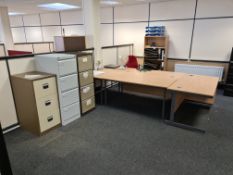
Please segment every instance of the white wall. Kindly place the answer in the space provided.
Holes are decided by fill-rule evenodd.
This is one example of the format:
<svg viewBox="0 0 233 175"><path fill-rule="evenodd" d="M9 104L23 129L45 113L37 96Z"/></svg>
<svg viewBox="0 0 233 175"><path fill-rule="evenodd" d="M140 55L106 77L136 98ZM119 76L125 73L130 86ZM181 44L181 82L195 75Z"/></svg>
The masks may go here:
<svg viewBox="0 0 233 175"><path fill-rule="evenodd" d="M195 27L194 36L192 55L192 59L224 61L228 61L230 57L230 53L233 46L233 6L233 0L199 0L197 11L197 19Z"/></svg>
<svg viewBox="0 0 233 175"><path fill-rule="evenodd" d="M53 41L53 37L62 35L62 31L64 27L65 31L65 35L85 35L83 18L82 11L78 10L74 11L69 11L59 12L39 14L35 14L20 16L11 16L10 19L13 36L14 41L15 43L26 42L40 42Z"/></svg>
<svg viewBox="0 0 233 175"><path fill-rule="evenodd" d="M198 0L196 19L193 36L193 43L192 40L192 34L194 19L196 0L177 0L175 1L164 1L151 3L150 16L150 25L164 25L166 28L166 33L169 37L169 50L168 58L218 61L228 61L233 43L233 0ZM103 16L102 20L103 32L102 43L107 44L111 43L111 27L114 32L114 44L120 44L135 43L135 55L143 55L143 46L144 42L145 28L148 24L149 12L149 3L145 4L115 7L114 14L114 20L109 16L112 12L110 8L102 11Z"/></svg>

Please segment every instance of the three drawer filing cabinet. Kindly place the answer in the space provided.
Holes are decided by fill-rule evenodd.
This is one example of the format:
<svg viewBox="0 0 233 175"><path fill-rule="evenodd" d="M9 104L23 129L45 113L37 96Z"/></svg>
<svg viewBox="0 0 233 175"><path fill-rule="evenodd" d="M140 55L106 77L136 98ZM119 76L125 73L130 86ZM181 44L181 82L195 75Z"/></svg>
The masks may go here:
<svg viewBox="0 0 233 175"><path fill-rule="evenodd" d="M73 54L48 54L44 55L39 55L35 56L36 70L56 74L57 76L58 91L60 104L61 116L62 121L62 125L66 125L77 119L81 117L80 110L80 104L78 78L77 65L76 56Z"/></svg>
<svg viewBox="0 0 233 175"><path fill-rule="evenodd" d="M54 127L59 126L61 122L57 91L57 86L56 79L55 75L39 72L27 72L29 73L24 73L11 76L12 86L13 91L15 98L17 112L19 120L21 127L35 134L40 135Z"/></svg>
<svg viewBox="0 0 233 175"><path fill-rule="evenodd" d="M77 57L78 68L79 76L80 92L81 106L81 110L82 114L83 114L95 108L94 82L93 75L93 67L94 69L93 63L92 54L88 53L78 53L76 59Z"/></svg>

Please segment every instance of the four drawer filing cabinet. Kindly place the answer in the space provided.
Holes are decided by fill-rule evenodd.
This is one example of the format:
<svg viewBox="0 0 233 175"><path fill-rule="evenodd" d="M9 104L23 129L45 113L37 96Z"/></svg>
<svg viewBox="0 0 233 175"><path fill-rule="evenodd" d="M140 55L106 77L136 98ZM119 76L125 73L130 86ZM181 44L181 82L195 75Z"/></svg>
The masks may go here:
<svg viewBox="0 0 233 175"><path fill-rule="evenodd" d="M66 125L77 119L81 116L80 113L80 107L78 77L76 55L72 54L48 54L44 55L39 55L35 56L36 68L39 71L56 74L57 76L58 91L60 104L61 116L62 121L62 125Z"/></svg>
<svg viewBox="0 0 233 175"><path fill-rule="evenodd" d="M93 69L93 65L92 54L88 53L78 53L76 57L77 59L79 76L80 92L81 106L81 110L82 114L83 114L89 111L94 108L95 108L95 103L94 88Z"/></svg>
<svg viewBox="0 0 233 175"><path fill-rule="evenodd" d="M35 134L40 135L54 127L58 126L61 122L60 115L57 92L57 86L56 79L55 75L48 74L40 72L27 72L29 73L24 73L11 76L12 86L13 91L15 98L17 112L19 119L21 127Z"/></svg>

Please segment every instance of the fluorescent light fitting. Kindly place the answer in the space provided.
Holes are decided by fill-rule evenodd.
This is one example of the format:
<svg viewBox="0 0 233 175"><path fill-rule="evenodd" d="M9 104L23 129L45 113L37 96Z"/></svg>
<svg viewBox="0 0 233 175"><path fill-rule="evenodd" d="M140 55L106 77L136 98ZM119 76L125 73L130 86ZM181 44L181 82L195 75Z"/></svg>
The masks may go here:
<svg viewBox="0 0 233 175"><path fill-rule="evenodd" d="M38 7L43 8L49 10L67 10L79 8L81 7L77 6L68 4L58 3L49 3L47 4L42 4L38 5Z"/></svg>
<svg viewBox="0 0 233 175"><path fill-rule="evenodd" d="M105 1L101 1L101 4L111 5L115 5L120 4L120 2L113 0L103 0Z"/></svg>
<svg viewBox="0 0 233 175"><path fill-rule="evenodd" d="M8 15L13 16L18 15L22 15L26 13L16 12L9 12Z"/></svg>

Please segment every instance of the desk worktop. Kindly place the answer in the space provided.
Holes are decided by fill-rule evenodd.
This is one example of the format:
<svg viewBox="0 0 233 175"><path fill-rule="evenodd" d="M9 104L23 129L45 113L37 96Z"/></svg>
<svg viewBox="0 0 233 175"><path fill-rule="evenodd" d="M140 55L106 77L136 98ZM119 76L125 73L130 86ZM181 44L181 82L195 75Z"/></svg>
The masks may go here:
<svg viewBox="0 0 233 175"><path fill-rule="evenodd" d="M142 85L156 87L163 88L167 88L180 78L186 74L174 72L160 71L153 70L151 71L141 71L141 72L135 69L129 68L127 68L123 70L119 69L106 69L100 70L105 73L98 75L94 75L95 79L109 80L121 82L125 83Z"/></svg>
<svg viewBox="0 0 233 175"><path fill-rule="evenodd" d="M109 80L121 82L125 83L142 85L154 87L165 88L171 91L186 93L194 94L209 97L214 97L215 95L218 83L218 78L214 77L198 75L192 75L184 73L161 71L152 70L152 71L141 72L135 69L129 68L127 68L123 70L119 69L106 69L100 70L105 73L99 75L95 75L95 79Z"/></svg>
<svg viewBox="0 0 233 175"><path fill-rule="evenodd" d="M213 97L215 96L219 78L215 77L206 76L198 75L192 75L186 74L181 78L179 79L174 83L170 86L169 85L168 90L173 91L179 92L186 93L194 94L209 97Z"/></svg>

